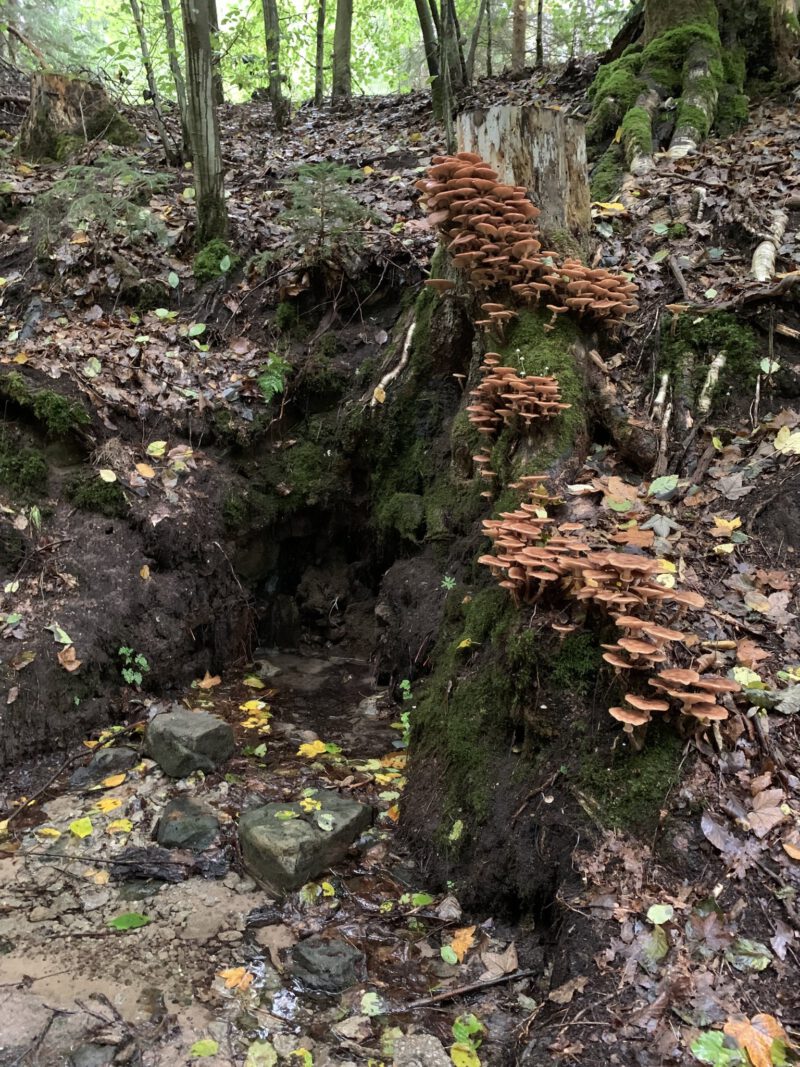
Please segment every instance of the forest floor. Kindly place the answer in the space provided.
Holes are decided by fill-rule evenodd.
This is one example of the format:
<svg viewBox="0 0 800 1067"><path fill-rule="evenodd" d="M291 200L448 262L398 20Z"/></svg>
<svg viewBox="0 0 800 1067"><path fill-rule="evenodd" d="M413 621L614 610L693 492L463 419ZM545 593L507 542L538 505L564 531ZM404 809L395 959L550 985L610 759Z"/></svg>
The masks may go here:
<svg viewBox="0 0 800 1067"><path fill-rule="evenodd" d="M594 362L607 391L634 422L658 402L652 343L667 315L675 337L688 321L699 336L709 310L748 318L748 334L727 338L732 349L758 338L762 369L746 381L730 378L722 409L698 432L699 458L689 478L664 444L660 487L635 479L603 440L569 481L574 515L623 544L652 548L708 600L694 624L702 670L734 673L754 703L704 735L682 737L686 774L664 798L659 826L647 843L590 813L596 834L572 855L577 884L560 898L559 952L569 954L569 979L554 956L554 933L527 917L465 913L456 886L429 885L409 846L414 826L398 826L406 768L397 692L376 685L371 666L380 575L361 574L362 591L344 609L345 637L335 640L336 588L294 655L256 649L252 607L265 591L243 586L250 544L236 551L219 519L236 449L266 410L258 379L281 338L275 309L300 299L314 332L281 348L296 370L282 401L290 411L326 332L340 340L325 369L349 380L350 402L367 409L378 374L388 368L404 292L417 290L436 243L416 204L413 184L443 144L424 95L357 101L350 113L300 108L287 135L274 134L266 105L255 103L221 109L233 250L247 251L246 264L218 255L209 282L194 277L192 175L166 172L153 137L129 154L93 143L67 167L3 160L5 220L0 238L5 426L18 455L42 451L50 468L45 494L3 492L3 751L10 765L1 793L0 1064L119 1063L389 1064L399 1035L432 1035L458 1066L555 1063L649 1065L691 1062L736 1063L736 1043L757 1067L780 1062L774 1043L800 1042L797 992L800 868L800 641L796 619L800 514L800 318L790 290L800 263L800 212L793 208L772 282L749 280L749 256L772 211L800 193L795 102L775 98L754 110L749 126L679 162L661 161L632 202L594 205L590 262L631 269L641 287L641 310L619 343L601 341ZM243 870L234 831L238 813L258 799L288 801L321 788L335 788L373 805L376 823L343 864L284 900L272 900ZM114 739L137 748L148 717L180 703L215 712L235 726L237 753L219 772L174 781L144 757L90 791L69 781L96 742ZM329 258L322 297L306 253L317 237L286 220L288 187L298 163L337 162L358 174L351 193L369 213L347 254ZM220 822L214 843L200 854L176 853L155 877L141 862L166 803L187 794L205 801ZM362 950L356 984L339 995L311 995L286 969L293 945L321 930ZM581 92L554 79L546 83L493 81L474 102L531 102L580 109ZM46 388L90 416L53 441L29 414ZM142 686L121 684L117 646L127 643L150 662ZM81 510L71 487L89 468L107 512ZM291 425L273 418L270 450L292 449ZM440 1064L431 1047L400 1063ZM531 804L545 810L554 798L544 785ZM128 929L108 925L124 915L141 917Z"/></svg>

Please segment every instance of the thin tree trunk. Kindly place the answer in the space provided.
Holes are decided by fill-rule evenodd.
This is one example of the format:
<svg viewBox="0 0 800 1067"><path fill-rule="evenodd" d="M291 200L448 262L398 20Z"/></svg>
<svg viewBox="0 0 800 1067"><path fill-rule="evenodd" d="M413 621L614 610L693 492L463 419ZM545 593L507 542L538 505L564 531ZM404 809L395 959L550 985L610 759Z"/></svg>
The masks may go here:
<svg viewBox="0 0 800 1067"><path fill-rule="evenodd" d="M436 31L437 38L441 37L442 25L441 17L436 0L429 0L430 4L430 10Z"/></svg>
<svg viewBox="0 0 800 1067"><path fill-rule="evenodd" d="M434 117L440 120L444 119L444 114L442 94L443 90L440 74L439 59L439 43L429 0L414 0L420 24L427 66L430 77L433 111Z"/></svg>
<svg viewBox="0 0 800 1067"><path fill-rule="evenodd" d="M543 37L543 25L544 21L543 0L538 0L537 11L536 41L535 64L536 68L541 68L544 64Z"/></svg>
<svg viewBox="0 0 800 1067"><path fill-rule="evenodd" d="M265 29L266 52L268 72L268 92L273 114L273 119L277 128L282 130L288 124L289 116L289 109L288 102L282 93L282 81L280 69L280 26L277 5L277 0L263 0L262 4Z"/></svg>
<svg viewBox="0 0 800 1067"><path fill-rule="evenodd" d="M489 78L493 75L492 48L493 46L492 21L492 15L491 0L487 0L487 39L486 62L486 73Z"/></svg>
<svg viewBox="0 0 800 1067"><path fill-rule="evenodd" d="M326 16L326 0L318 0L318 6L316 32L315 77L315 86L314 101L317 106L321 106L324 98L324 36Z"/></svg>
<svg viewBox="0 0 800 1067"><path fill-rule="evenodd" d="M451 71L453 78L453 84L459 88L463 87L467 82L467 72L461 30L456 8L455 0L445 0L451 25L454 55L458 65L458 71Z"/></svg>
<svg viewBox="0 0 800 1067"><path fill-rule="evenodd" d="M174 83L181 121L184 157L188 157L191 153L191 148L186 117L187 111L186 89L177 49L177 42L171 0L161 0L168 54L169 63Z"/></svg>
<svg viewBox="0 0 800 1067"><path fill-rule="evenodd" d="M129 0L130 9L133 17L139 39L141 52L150 98L153 108L155 125L169 163L173 164L178 162L177 154L174 146L168 136L162 120L160 96L156 84L142 12L138 0Z"/></svg>
<svg viewBox="0 0 800 1067"><path fill-rule="evenodd" d="M527 22L527 0L514 0L512 30L512 40L511 69L514 74L522 71L525 65L525 53Z"/></svg>
<svg viewBox="0 0 800 1067"><path fill-rule="evenodd" d="M352 95L351 56L353 0L337 0L336 19L334 32L333 55L332 101L348 101Z"/></svg>
<svg viewBox="0 0 800 1067"><path fill-rule="evenodd" d="M212 67L215 103L220 106L225 102L224 91L221 69L221 55L218 47L219 21L216 0L208 0L208 12L210 33L214 39L212 43Z"/></svg>
<svg viewBox="0 0 800 1067"><path fill-rule="evenodd" d="M442 11L442 29L439 39L439 67L441 74L439 80L441 84L442 114L445 130L446 151L452 154L456 149L455 132L453 118L452 58L449 52L449 39L453 31L451 23L449 4L445 1Z"/></svg>
<svg viewBox="0 0 800 1067"><path fill-rule="evenodd" d="M475 24L471 38L467 59L467 81L471 84L474 78L475 63L478 43L483 20L486 13L487 5L488 0L481 0Z"/></svg>
<svg viewBox="0 0 800 1067"><path fill-rule="evenodd" d="M227 229L227 212L224 195L223 172L218 120L214 95L212 55L209 12L206 0L181 0L186 60L187 118L192 145L198 222L198 239L201 246L214 238L224 236Z"/></svg>

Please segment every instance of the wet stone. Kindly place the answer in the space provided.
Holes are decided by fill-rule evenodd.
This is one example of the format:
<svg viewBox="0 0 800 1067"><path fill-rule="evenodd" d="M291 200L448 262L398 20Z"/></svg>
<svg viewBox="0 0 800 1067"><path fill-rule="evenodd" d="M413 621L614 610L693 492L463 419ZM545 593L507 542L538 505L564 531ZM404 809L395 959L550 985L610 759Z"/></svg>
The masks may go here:
<svg viewBox="0 0 800 1067"><path fill-rule="evenodd" d="M400 1037L395 1041L393 1067L452 1067L451 1061L440 1041L431 1035L421 1034L417 1035Z"/></svg>
<svg viewBox="0 0 800 1067"><path fill-rule="evenodd" d="M148 754L169 777L184 778L198 769L209 773L231 756L234 750L234 735L231 727L217 717L203 712L191 712L187 710L178 710L157 715L148 726L146 743Z"/></svg>
<svg viewBox="0 0 800 1067"><path fill-rule="evenodd" d="M321 809L306 813L298 803L281 804L272 803L246 811L239 819L239 833L244 864L250 874L277 892L289 892L303 885L343 858L348 848L371 823L373 813L371 807L343 797L332 791L320 791L314 799L320 801Z"/></svg>
<svg viewBox="0 0 800 1067"><path fill-rule="evenodd" d="M100 749L95 752L87 766L78 768L72 775L70 779L70 788L75 789L83 789L97 784L110 775L125 771L134 765L139 759L139 755L136 750L123 746Z"/></svg>
<svg viewBox="0 0 800 1067"><path fill-rule="evenodd" d="M183 796L170 801L163 810L158 824L156 837L159 845L168 848L183 848L201 851L208 848L216 837L219 827L219 822L213 812L204 805L188 796Z"/></svg>
<svg viewBox="0 0 800 1067"><path fill-rule="evenodd" d="M344 940L337 938L326 939L314 936L298 944L292 949L290 968L292 976L301 983L308 991L332 994L338 994L358 983L358 969L364 961L364 954Z"/></svg>

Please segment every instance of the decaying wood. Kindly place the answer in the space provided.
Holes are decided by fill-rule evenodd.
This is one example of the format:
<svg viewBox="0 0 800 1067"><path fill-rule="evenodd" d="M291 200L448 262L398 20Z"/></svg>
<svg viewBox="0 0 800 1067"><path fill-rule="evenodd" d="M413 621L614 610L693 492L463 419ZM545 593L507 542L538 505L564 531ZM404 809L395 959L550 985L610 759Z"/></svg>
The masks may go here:
<svg viewBox="0 0 800 1067"><path fill-rule="evenodd" d="M456 121L459 149L478 153L498 174L501 181L526 186L542 212L540 222L544 233L553 234L562 231L577 235L587 232L591 223L584 123L558 110L531 106L497 105L490 108L461 113Z"/></svg>
<svg viewBox="0 0 800 1067"><path fill-rule="evenodd" d="M788 222L788 215L782 210L776 210L772 212L766 235L754 252L751 265L751 275L761 282L769 281L774 276L777 250L782 241Z"/></svg>

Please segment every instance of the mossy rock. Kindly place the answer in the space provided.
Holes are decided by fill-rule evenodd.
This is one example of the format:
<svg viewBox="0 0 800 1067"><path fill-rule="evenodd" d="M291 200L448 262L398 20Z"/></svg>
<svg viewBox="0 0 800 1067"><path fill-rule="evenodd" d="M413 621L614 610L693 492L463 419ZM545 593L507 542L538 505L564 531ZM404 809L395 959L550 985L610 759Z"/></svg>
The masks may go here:
<svg viewBox="0 0 800 1067"><path fill-rule="evenodd" d="M85 474L77 477L67 484L65 494L74 505L82 510L94 512L110 518L121 518L127 513L128 505L123 491L118 482L107 483L95 474Z"/></svg>
<svg viewBox="0 0 800 1067"><path fill-rule="evenodd" d="M80 404L52 390L34 388L20 373L13 371L0 375L0 395L36 419L51 436L61 436L78 431L90 424L90 416Z"/></svg>

